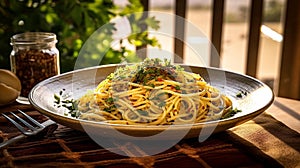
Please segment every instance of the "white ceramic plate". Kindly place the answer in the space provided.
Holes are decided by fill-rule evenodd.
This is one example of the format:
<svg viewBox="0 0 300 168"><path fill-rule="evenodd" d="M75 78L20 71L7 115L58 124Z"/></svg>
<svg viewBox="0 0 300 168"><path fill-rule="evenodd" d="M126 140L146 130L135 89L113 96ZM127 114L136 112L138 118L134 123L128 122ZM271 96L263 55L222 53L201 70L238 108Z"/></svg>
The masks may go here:
<svg viewBox="0 0 300 168"><path fill-rule="evenodd" d="M266 85L260 81L251 77L215 68L208 68L182 65L187 69L199 74L208 82L215 87L217 87L221 92L230 97L236 107L242 111L232 117L220 120L186 125L164 126L144 126L118 125L81 120L70 116L67 116L54 106L54 94L58 93L63 89L67 92L71 93L72 92L75 99L80 97L85 94L88 89L93 89L108 75L116 69L119 65L106 65L78 70L53 77L43 81L36 85L31 91L29 95L29 101L34 107L42 113L58 123L62 124L77 130L86 131L87 127L94 129L96 134L100 134L104 136L115 136L117 135L111 132L111 128L130 136L141 137L155 135L168 129L168 134L164 137L159 137L168 139L177 138L178 133L183 133L185 138L197 137L201 134L204 135L207 133L201 132L204 128L212 131L207 131L208 134L223 131L252 119L266 110L272 103L274 99L274 95L271 89ZM237 96L238 93L242 93L241 96Z"/></svg>

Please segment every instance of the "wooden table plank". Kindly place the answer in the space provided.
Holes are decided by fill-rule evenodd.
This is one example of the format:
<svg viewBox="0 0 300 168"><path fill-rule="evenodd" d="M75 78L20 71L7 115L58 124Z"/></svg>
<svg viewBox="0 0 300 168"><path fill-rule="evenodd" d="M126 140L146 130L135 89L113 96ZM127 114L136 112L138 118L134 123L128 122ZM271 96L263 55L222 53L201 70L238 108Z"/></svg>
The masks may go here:
<svg viewBox="0 0 300 168"><path fill-rule="evenodd" d="M272 106L266 111L270 114L278 120L282 122L299 133L300 133L300 101L291 99L276 97L274 102Z"/></svg>

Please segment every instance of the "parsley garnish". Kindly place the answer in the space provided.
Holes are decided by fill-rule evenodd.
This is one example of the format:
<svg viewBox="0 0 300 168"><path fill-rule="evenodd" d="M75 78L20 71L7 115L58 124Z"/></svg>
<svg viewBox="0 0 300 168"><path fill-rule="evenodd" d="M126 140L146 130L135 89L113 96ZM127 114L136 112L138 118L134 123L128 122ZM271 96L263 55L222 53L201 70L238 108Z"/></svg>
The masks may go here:
<svg viewBox="0 0 300 168"><path fill-rule="evenodd" d="M56 107L58 108L63 107L67 109L69 114L73 117L77 117L76 118L80 115L80 112L78 110L78 102L75 100L69 97L69 95L64 93L65 89L64 89L59 92L59 95L55 94L54 95L54 100L55 98L54 102Z"/></svg>
<svg viewBox="0 0 300 168"><path fill-rule="evenodd" d="M239 112L243 111L236 108L233 109L230 109L226 114L222 116L222 119L228 118L233 116Z"/></svg>
<svg viewBox="0 0 300 168"><path fill-rule="evenodd" d="M176 90L180 90L180 86L176 85L175 88Z"/></svg>

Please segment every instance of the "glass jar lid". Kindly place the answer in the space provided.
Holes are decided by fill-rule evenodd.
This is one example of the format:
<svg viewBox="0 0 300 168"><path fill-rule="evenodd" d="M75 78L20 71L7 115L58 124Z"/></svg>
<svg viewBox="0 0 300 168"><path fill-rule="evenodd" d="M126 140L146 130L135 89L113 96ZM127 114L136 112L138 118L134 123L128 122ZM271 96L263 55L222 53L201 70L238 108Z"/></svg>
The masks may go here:
<svg viewBox="0 0 300 168"><path fill-rule="evenodd" d="M24 32L26 33L17 34L11 37L11 45L43 45L49 43L57 43L56 35L54 33L42 32Z"/></svg>

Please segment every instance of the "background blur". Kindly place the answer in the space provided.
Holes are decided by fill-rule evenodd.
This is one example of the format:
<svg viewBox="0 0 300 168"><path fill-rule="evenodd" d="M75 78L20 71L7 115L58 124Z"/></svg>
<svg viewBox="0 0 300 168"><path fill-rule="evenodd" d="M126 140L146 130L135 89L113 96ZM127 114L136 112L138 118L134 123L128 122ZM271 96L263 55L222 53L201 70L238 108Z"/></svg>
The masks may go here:
<svg viewBox="0 0 300 168"><path fill-rule="evenodd" d="M144 11L139 0L92 0L80 1L66 0L62 1L50 0L2 0L0 3L0 68L10 69L9 57L12 47L9 45L11 36L18 33L29 31L44 31L53 32L57 34L59 42L57 46L60 52L61 73L73 70L74 64L81 48L85 41L95 30L118 16L126 15L130 13ZM221 68L231 70L236 72L245 73L249 14L250 0L226 0L225 11L221 58ZM264 0L263 25L261 31L260 47L258 69L258 78L266 82L272 87L278 76L280 65L280 54L281 50L283 19L283 12L285 8L285 0ZM211 37L212 5L212 0L188 0L187 20L200 29L207 37ZM134 37L127 39L135 47L147 46L160 47L172 54L174 42L163 37L157 36L152 38L142 33ZM119 63L123 58L134 62L136 55L135 51L125 45L118 49L112 49L107 52L101 64ZM172 34L174 30L174 20L159 18L152 18L148 20L144 18L133 18L137 28L142 27L146 25L150 28L157 30L168 26ZM149 0L150 5L149 10L173 14L174 8L175 0ZM185 63L192 64L200 64L189 50L185 49L186 58ZM192 43L196 44L200 42L191 36L185 39ZM113 32L109 31L105 34L105 38L111 39ZM102 48L109 46L109 43L102 43ZM88 54L92 58L98 55ZM100 47L99 52L104 52Z"/></svg>

